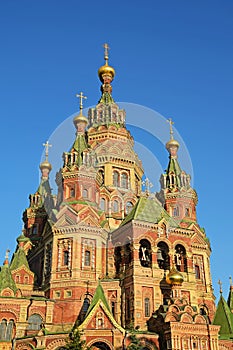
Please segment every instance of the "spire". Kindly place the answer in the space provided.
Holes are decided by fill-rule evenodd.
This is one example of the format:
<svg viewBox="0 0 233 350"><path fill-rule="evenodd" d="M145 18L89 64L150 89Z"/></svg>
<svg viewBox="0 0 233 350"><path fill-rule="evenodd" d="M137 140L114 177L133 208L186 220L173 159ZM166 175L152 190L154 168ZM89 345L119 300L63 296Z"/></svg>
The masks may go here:
<svg viewBox="0 0 233 350"><path fill-rule="evenodd" d="M112 88L111 83L114 78L115 74L115 72L114 68L108 65L109 55L109 50L110 48L106 42L103 46L104 48L104 53L105 65L101 66L98 71L98 75L100 80L102 83L101 89L102 95L101 99L100 99L99 103L110 104L110 103L114 103L114 101L111 95L112 91Z"/></svg>
<svg viewBox="0 0 233 350"><path fill-rule="evenodd" d="M233 311L233 286L232 277L228 278L230 279L230 289L228 297L227 303L232 313Z"/></svg>
<svg viewBox="0 0 233 350"><path fill-rule="evenodd" d="M233 335L233 315L230 310L230 309L222 295L222 286L221 281L219 281L220 289L220 299L218 303L215 315L213 320L213 324L216 325L220 325L221 327L219 332L220 336L220 339L231 339Z"/></svg>
<svg viewBox="0 0 233 350"><path fill-rule="evenodd" d="M177 158L178 158L177 153L177 152L179 148L179 142L175 140L173 135L174 135L173 127L174 123L171 118L166 121L170 124L170 140L166 143L166 147L170 155L169 158L170 159L166 173L167 175L166 187L170 187L168 188L175 187L181 187L181 181L180 177L181 173L182 172L179 164Z"/></svg>
<svg viewBox="0 0 233 350"><path fill-rule="evenodd" d="M49 152L49 148L53 146L51 145L48 140L45 144L44 142L43 145L45 148L45 160L40 164L40 168L42 176L41 177L41 181L37 191L38 194L45 197L46 196L49 194L51 194L51 190L49 182L49 174L52 169L52 166L48 160Z"/></svg>
<svg viewBox="0 0 233 350"><path fill-rule="evenodd" d="M0 292L2 292L5 288L9 288L15 293L17 289L17 288L13 279L9 266L9 252L11 252L7 249L4 263L2 267L0 269Z"/></svg>

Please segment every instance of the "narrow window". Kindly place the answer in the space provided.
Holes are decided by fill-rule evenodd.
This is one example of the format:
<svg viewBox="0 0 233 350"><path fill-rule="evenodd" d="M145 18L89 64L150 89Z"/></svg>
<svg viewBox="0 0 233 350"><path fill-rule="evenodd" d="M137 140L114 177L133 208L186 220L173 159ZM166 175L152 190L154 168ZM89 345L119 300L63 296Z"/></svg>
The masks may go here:
<svg viewBox="0 0 233 350"><path fill-rule="evenodd" d="M121 187L127 189L128 187L128 177L126 173L123 173L121 176Z"/></svg>
<svg viewBox="0 0 233 350"><path fill-rule="evenodd" d="M116 212L114 213L119 212L119 204L117 200L114 200L113 203L113 207L112 205L113 209L113 212Z"/></svg>
<svg viewBox="0 0 233 350"><path fill-rule="evenodd" d="M70 197L75 197L75 190L72 186L72 188L70 188Z"/></svg>
<svg viewBox="0 0 233 350"><path fill-rule="evenodd" d="M185 215L186 217L190 217L190 208L185 208Z"/></svg>
<svg viewBox="0 0 233 350"><path fill-rule="evenodd" d="M133 207L132 201L131 203L129 200L126 204L126 214L129 214L131 211Z"/></svg>
<svg viewBox="0 0 233 350"><path fill-rule="evenodd" d="M113 174L113 186L115 187L119 187L119 173L116 171L114 171Z"/></svg>
<svg viewBox="0 0 233 350"><path fill-rule="evenodd" d="M106 206L106 202L105 198L101 198L100 201L100 206L101 210L105 211Z"/></svg>
<svg viewBox="0 0 233 350"><path fill-rule="evenodd" d="M89 250L87 250L85 251L84 262L85 267L86 266L90 266L90 256L91 254Z"/></svg>
<svg viewBox="0 0 233 350"><path fill-rule="evenodd" d="M179 207L174 207L173 210L173 216L175 217L179 216Z"/></svg>
<svg viewBox="0 0 233 350"><path fill-rule="evenodd" d="M195 273L196 279L200 279L200 267L197 265L195 265Z"/></svg>
<svg viewBox="0 0 233 350"><path fill-rule="evenodd" d="M149 298L145 298L144 303L145 313L145 317L149 317L150 315L150 302Z"/></svg>
<svg viewBox="0 0 233 350"><path fill-rule="evenodd" d="M64 265L67 266L68 266L69 262L69 252L68 251L64 251Z"/></svg>
<svg viewBox="0 0 233 350"><path fill-rule="evenodd" d="M88 198L88 190L87 189L83 189L83 198Z"/></svg>

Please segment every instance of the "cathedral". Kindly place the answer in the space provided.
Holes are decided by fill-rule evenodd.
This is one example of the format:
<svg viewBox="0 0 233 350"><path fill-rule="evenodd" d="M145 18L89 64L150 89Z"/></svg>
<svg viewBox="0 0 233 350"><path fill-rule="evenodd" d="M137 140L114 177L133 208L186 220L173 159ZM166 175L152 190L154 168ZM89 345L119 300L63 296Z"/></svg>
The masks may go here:
<svg viewBox="0 0 233 350"><path fill-rule="evenodd" d="M98 75L101 82L101 96L99 102L84 115L83 108L84 95L80 92L80 112L73 118L74 138L70 150L64 150L62 167L56 174L57 192L52 194L49 177L52 165L49 161L49 143L45 143L45 159L40 165L41 179L38 189L29 196L29 204L23 213L23 231L18 237L15 251L10 259L8 250L0 272L0 349L30 350L34 349L63 350L77 330L89 348L105 350L124 349L161 350L233 350L233 286L231 282L228 300L224 299L220 286L220 297L216 305L210 270L210 243L203 228L199 226L196 214L197 194L191 185L190 176L180 166L178 158L180 144L174 137L172 123L170 119L170 137L167 142L168 162L166 171L161 175L159 192L151 194L147 186L142 191L143 165L134 149L134 140L126 125L126 112L114 102L111 85L115 75L115 69L109 65L108 46L105 44L105 64L99 68Z"/></svg>

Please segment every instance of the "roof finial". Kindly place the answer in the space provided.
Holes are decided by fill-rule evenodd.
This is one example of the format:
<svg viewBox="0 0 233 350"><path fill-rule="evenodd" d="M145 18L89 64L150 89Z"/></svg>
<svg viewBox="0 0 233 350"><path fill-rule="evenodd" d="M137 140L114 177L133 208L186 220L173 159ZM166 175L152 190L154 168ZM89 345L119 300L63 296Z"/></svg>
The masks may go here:
<svg viewBox="0 0 233 350"><path fill-rule="evenodd" d="M80 99L80 114L82 114L83 104L83 100L88 98L86 97L88 96L84 96L83 93L83 92L78 93L80 94L76 94L76 97Z"/></svg>
<svg viewBox="0 0 233 350"><path fill-rule="evenodd" d="M146 192L145 190L146 196L148 196L150 195L150 188L154 187L153 186L153 185L150 181L148 177L146 177L146 178L143 182L142 180L142 185L145 186Z"/></svg>
<svg viewBox="0 0 233 350"><path fill-rule="evenodd" d="M105 64L108 65L109 53L110 48L106 42L103 46L104 48L104 54Z"/></svg>
<svg viewBox="0 0 233 350"><path fill-rule="evenodd" d="M8 265L9 263L9 256L10 250L8 249L7 248L5 256L4 265Z"/></svg>
<svg viewBox="0 0 233 350"><path fill-rule="evenodd" d="M219 278L218 283L220 287L220 294L222 294L223 293L222 288L222 283L220 279Z"/></svg>
<svg viewBox="0 0 233 350"><path fill-rule="evenodd" d="M45 161L49 162L48 161L49 147L52 147L51 143L50 145L48 140L45 144L44 142L43 145L45 148Z"/></svg>
<svg viewBox="0 0 233 350"><path fill-rule="evenodd" d="M173 133L174 135L173 127L174 123L170 117L168 120L167 118L167 121L170 125L170 139L173 140L174 138Z"/></svg>
<svg viewBox="0 0 233 350"><path fill-rule="evenodd" d="M230 282L230 287L233 287L233 283L231 275L229 278Z"/></svg>

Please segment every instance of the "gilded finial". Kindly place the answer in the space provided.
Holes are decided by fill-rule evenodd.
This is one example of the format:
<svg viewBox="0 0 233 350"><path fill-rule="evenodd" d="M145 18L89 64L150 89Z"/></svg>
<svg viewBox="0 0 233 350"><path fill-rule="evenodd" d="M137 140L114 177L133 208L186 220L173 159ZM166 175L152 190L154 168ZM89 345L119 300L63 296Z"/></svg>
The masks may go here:
<svg viewBox="0 0 233 350"><path fill-rule="evenodd" d="M230 287L233 287L233 283L231 275L229 278L230 282Z"/></svg>
<svg viewBox="0 0 233 350"><path fill-rule="evenodd" d="M80 112L82 115L83 104L83 100L88 98L86 97L88 96L84 96L83 93L83 92L78 93L80 94L76 94L76 97L80 99Z"/></svg>
<svg viewBox="0 0 233 350"><path fill-rule="evenodd" d="M110 48L106 42L103 46L104 48L104 54L105 64L108 65L109 53Z"/></svg>
<svg viewBox="0 0 233 350"><path fill-rule="evenodd" d="M51 143L50 145L48 140L45 144L44 142L43 145L45 148L45 161L49 162L48 161L49 147L52 147Z"/></svg>
<svg viewBox="0 0 233 350"><path fill-rule="evenodd" d="M174 134L173 127L174 123L171 118L169 119L167 119L167 121L170 125L170 139L173 140L174 139L173 134Z"/></svg>
<svg viewBox="0 0 233 350"><path fill-rule="evenodd" d="M220 279L219 278L218 283L220 287L220 294L224 293L223 292L222 287L222 283Z"/></svg>
<svg viewBox="0 0 233 350"><path fill-rule="evenodd" d="M6 250L5 259L8 260L9 259L9 255L10 251L9 249Z"/></svg>
<svg viewBox="0 0 233 350"><path fill-rule="evenodd" d="M145 186L146 191L145 192L148 197L150 194L150 188L154 187L152 186L154 185L150 182L149 178L146 178L143 182L142 180L142 185Z"/></svg>

